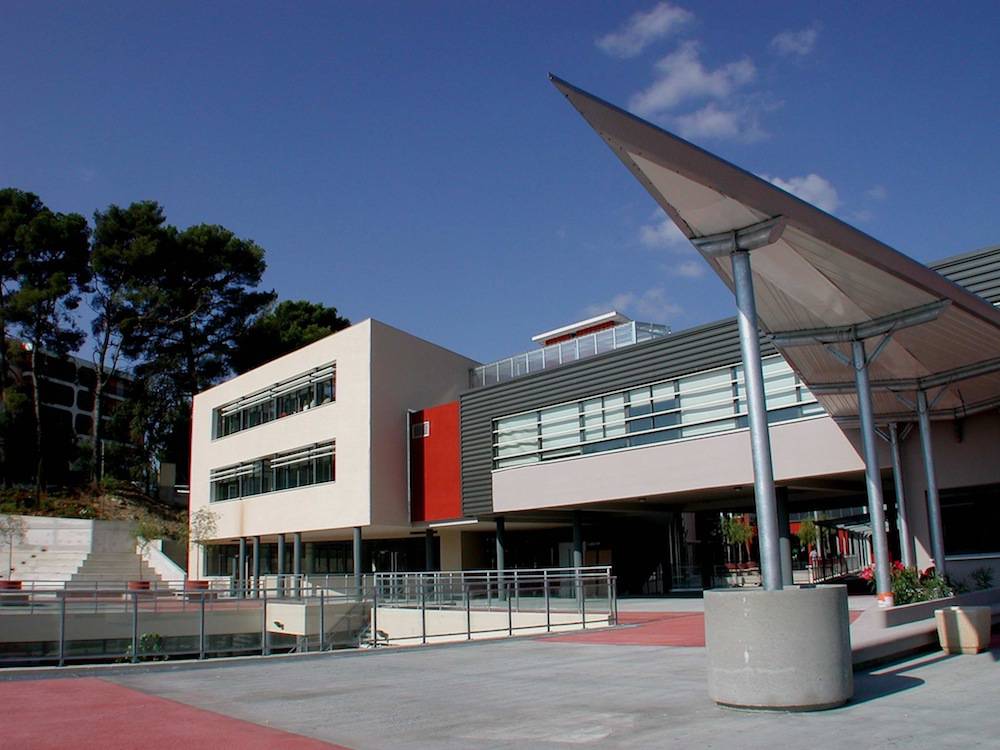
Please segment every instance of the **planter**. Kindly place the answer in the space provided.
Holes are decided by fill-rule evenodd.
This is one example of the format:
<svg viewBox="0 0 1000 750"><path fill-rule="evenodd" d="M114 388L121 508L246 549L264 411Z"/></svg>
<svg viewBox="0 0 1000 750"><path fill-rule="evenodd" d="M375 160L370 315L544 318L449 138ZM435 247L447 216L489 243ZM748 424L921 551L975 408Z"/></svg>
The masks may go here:
<svg viewBox="0 0 1000 750"><path fill-rule="evenodd" d="M990 641L992 618L991 608L987 606L953 606L935 610L935 617L940 645L946 654L974 654L987 650Z"/></svg>
<svg viewBox="0 0 1000 750"><path fill-rule="evenodd" d="M709 696L719 705L749 709L812 711L836 707L848 701L854 693L846 586L791 586L779 591L751 590L711 590L704 593Z"/></svg>
<svg viewBox="0 0 1000 750"><path fill-rule="evenodd" d="M191 580L189 579L184 581L184 591L204 591L209 589L209 581L203 580Z"/></svg>
<svg viewBox="0 0 1000 750"><path fill-rule="evenodd" d="M130 591L150 591L150 581L129 581L127 584L127 589Z"/></svg>
<svg viewBox="0 0 1000 750"><path fill-rule="evenodd" d="M22 582L14 580L0 580L0 592L7 591L22 590Z"/></svg>

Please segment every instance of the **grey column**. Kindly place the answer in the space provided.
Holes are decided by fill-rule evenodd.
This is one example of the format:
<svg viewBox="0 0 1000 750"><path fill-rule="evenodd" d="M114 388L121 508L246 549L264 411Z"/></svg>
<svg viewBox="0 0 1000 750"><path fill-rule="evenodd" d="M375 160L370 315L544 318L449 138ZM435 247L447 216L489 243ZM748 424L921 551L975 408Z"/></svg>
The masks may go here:
<svg viewBox="0 0 1000 750"><path fill-rule="evenodd" d="M926 392L917 391L917 401L918 421L926 479L927 506L931 548L937 574L944 576L946 572L946 566L940 505L933 454L932 439Z"/></svg>
<svg viewBox="0 0 1000 750"><path fill-rule="evenodd" d="M301 532L295 532L293 536L293 575L297 577L302 575L302 539Z"/></svg>
<svg viewBox="0 0 1000 750"><path fill-rule="evenodd" d="M584 551L581 514L579 511L573 511L573 567L578 568L583 567Z"/></svg>
<svg viewBox="0 0 1000 750"><path fill-rule="evenodd" d="M260 536L254 536L252 539L252 572L254 597L259 596L260 582Z"/></svg>
<svg viewBox="0 0 1000 750"><path fill-rule="evenodd" d="M363 584L362 555L362 531L361 527L354 527L353 532L353 562L355 589L359 598L362 594Z"/></svg>
<svg viewBox="0 0 1000 750"><path fill-rule="evenodd" d="M285 565L285 534L279 534L277 538L277 555L278 595L283 597L284 591L284 576L286 572Z"/></svg>
<svg viewBox="0 0 1000 750"><path fill-rule="evenodd" d="M302 586L301 576L302 572L302 541L301 532L295 532L293 535L293 559L292 570L295 583L294 595L298 598L301 594Z"/></svg>
<svg viewBox="0 0 1000 750"><path fill-rule="evenodd" d="M876 593L880 606L887 601L890 605L892 593L889 554L885 518L881 476L878 461L874 417L865 345L863 341L852 341L852 350L864 459L869 513L875 557L875 571Z"/></svg>
<svg viewBox="0 0 1000 750"><path fill-rule="evenodd" d="M769 437L753 283L749 251L737 250L731 254L742 360L746 388L752 459L754 470L755 505L758 528L763 588L767 590L781 590L783 586L773 470Z"/></svg>
<svg viewBox="0 0 1000 750"><path fill-rule="evenodd" d="M496 559L497 581L497 594L500 599L505 598L505 556L506 548L505 521L503 517L498 517L495 519L496 531Z"/></svg>
<svg viewBox="0 0 1000 750"><path fill-rule="evenodd" d="M777 487L776 492L776 513L777 513L781 571L783 585L788 586L794 585L793 574L788 503L789 492L787 487Z"/></svg>
<svg viewBox="0 0 1000 750"><path fill-rule="evenodd" d="M246 572L247 546L246 537L240 537L239 542L239 547L238 564L236 573L238 594L239 598L244 598L247 589Z"/></svg>
<svg viewBox="0 0 1000 750"><path fill-rule="evenodd" d="M889 427L889 448L892 452L892 477L896 491L896 520L899 530L899 554L904 566L911 568L918 563L913 546L913 536L910 532L910 521L906 508L906 497L903 490L903 463L899 456L899 427L894 421Z"/></svg>

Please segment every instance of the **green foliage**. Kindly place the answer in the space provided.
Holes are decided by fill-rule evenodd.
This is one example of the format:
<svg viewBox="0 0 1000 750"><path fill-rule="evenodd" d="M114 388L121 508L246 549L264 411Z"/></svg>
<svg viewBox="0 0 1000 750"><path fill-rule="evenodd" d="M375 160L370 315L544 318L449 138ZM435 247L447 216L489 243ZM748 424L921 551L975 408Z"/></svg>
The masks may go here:
<svg viewBox="0 0 1000 750"><path fill-rule="evenodd" d="M157 633L144 633L139 636L138 643L139 661L167 661L168 655L164 653L164 644L163 637ZM117 659L117 663L130 663L133 659L133 655L132 644L130 643L125 652L121 657Z"/></svg>
<svg viewBox="0 0 1000 750"><path fill-rule="evenodd" d="M801 545L806 546L814 545L818 538L818 529L815 523L811 520L806 519L800 523L797 535Z"/></svg>
<svg viewBox="0 0 1000 750"><path fill-rule="evenodd" d="M350 325L349 320L340 316L336 308L306 301L286 301L268 307L236 340L236 347L232 354L232 367L238 373L245 372L285 354L317 341Z"/></svg>
<svg viewBox="0 0 1000 750"><path fill-rule="evenodd" d="M976 590L985 590L993 587L994 576L992 569L985 567L981 567L972 571L970 575L973 585Z"/></svg>
<svg viewBox="0 0 1000 750"><path fill-rule="evenodd" d="M931 567L922 573L915 567L906 567L897 561L893 566L891 572L891 582L894 605L902 605L948 597L956 593L955 588ZM871 590L875 590L875 579L873 566L869 566L861 576L870 582Z"/></svg>
<svg viewBox="0 0 1000 750"><path fill-rule="evenodd" d="M741 545L746 544L752 540L754 535L753 529L742 516L733 516L724 519L721 526L721 530L723 538L726 544Z"/></svg>

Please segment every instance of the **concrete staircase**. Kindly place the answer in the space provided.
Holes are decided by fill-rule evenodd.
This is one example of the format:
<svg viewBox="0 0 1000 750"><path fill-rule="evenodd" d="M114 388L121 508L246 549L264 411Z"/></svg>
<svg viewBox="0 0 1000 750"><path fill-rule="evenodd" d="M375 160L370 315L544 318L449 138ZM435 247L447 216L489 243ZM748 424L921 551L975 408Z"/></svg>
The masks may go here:
<svg viewBox="0 0 1000 750"><path fill-rule="evenodd" d="M93 588L95 584L115 584L121 586L140 577L154 585L162 585L164 580L137 551L135 539L128 522L109 522L37 517L24 517L27 528L25 538L14 545L12 558L13 568L13 579L28 583L49 582L71 588ZM3 557L0 575L5 577L8 550L4 548L0 552Z"/></svg>

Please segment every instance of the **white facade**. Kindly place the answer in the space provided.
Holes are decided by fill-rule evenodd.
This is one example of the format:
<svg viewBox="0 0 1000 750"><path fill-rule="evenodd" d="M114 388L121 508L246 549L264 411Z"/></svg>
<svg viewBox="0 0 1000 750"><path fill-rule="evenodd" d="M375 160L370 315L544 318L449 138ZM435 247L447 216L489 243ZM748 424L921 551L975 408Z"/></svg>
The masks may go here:
<svg viewBox="0 0 1000 750"><path fill-rule="evenodd" d="M216 542L300 532L308 539L349 539L352 527L367 527L377 534L408 534L409 521L406 482L407 410L454 399L468 385L469 369L478 363L379 322L368 319L197 395L193 405L190 509L193 514L205 506L216 514ZM333 441L335 445L335 479L307 486L266 492L249 497L212 501L211 489L212 471ZM223 436L216 436L216 409L331 363L337 368L335 400ZM200 555L191 555L193 578L202 574Z"/></svg>

